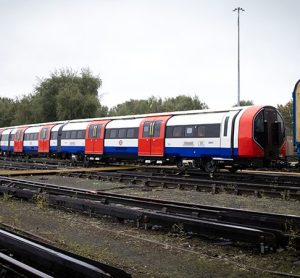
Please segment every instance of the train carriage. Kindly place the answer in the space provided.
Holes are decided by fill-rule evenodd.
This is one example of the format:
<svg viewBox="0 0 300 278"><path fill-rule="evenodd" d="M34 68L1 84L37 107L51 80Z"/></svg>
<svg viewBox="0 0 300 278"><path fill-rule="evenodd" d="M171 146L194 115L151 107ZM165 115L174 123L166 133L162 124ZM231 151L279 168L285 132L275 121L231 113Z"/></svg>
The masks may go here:
<svg viewBox="0 0 300 278"><path fill-rule="evenodd" d="M33 126L35 127L30 127L25 130L24 136L23 147L24 153L29 154L33 154L38 153L38 138L40 130L40 127L38 126Z"/></svg>
<svg viewBox="0 0 300 278"><path fill-rule="evenodd" d="M9 138L10 134L13 129L11 128L7 128L9 129L5 129L2 133L1 136L1 142L0 144L1 148L1 152L6 154L7 153L11 150L10 149L9 142L10 142Z"/></svg>
<svg viewBox="0 0 300 278"><path fill-rule="evenodd" d="M89 122L70 122L60 126L62 127L61 131L62 131L61 135L60 150L57 150L57 152L61 151L60 152L63 156L67 156L74 155L82 157L85 151L85 138L86 130L89 124ZM59 142L59 135L57 141Z"/></svg>
<svg viewBox="0 0 300 278"><path fill-rule="evenodd" d="M104 145L104 153L106 157L123 158L133 158L137 159L138 155L138 140L139 128L141 123L143 119L139 117L138 119L134 119L116 120L109 122L106 126Z"/></svg>

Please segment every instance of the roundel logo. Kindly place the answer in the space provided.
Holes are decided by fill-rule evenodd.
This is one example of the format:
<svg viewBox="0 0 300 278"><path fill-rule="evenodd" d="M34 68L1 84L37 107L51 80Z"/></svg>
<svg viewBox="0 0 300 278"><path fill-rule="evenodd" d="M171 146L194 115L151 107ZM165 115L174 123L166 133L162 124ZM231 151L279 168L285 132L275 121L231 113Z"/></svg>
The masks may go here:
<svg viewBox="0 0 300 278"><path fill-rule="evenodd" d="M120 146L124 143L123 142L122 140L119 140L119 144Z"/></svg>

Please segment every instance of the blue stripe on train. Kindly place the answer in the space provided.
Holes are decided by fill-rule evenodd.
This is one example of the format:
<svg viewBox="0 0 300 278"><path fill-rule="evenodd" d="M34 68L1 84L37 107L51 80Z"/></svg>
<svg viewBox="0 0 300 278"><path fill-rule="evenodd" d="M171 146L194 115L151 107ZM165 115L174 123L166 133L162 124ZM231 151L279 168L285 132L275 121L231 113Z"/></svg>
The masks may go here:
<svg viewBox="0 0 300 278"><path fill-rule="evenodd" d="M61 152L70 153L84 153L85 149L85 147L83 146L61 146Z"/></svg>
<svg viewBox="0 0 300 278"><path fill-rule="evenodd" d="M104 147L104 154L107 155L114 154L114 155L118 154L125 155L138 155L138 147L106 147L108 146Z"/></svg>
<svg viewBox="0 0 300 278"><path fill-rule="evenodd" d="M196 147L198 148L190 147L166 147L165 150L165 156L169 156L190 157L191 158L207 156L219 157L226 158L231 158L231 148L204 148ZM237 156L238 152L238 151L235 147L234 152L234 156Z"/></svg>
<svg viewBox="0 0 300 278"><path fill-rule="evenodd" d="M26 152L38 152L38 146L23 146L23 151Z"/></svg>
<svg viewBox="0 0 300 278"><path fill-rule="evenodd" d="M56 152L57 150L57 146L50 146L50 152Z"/></svg>

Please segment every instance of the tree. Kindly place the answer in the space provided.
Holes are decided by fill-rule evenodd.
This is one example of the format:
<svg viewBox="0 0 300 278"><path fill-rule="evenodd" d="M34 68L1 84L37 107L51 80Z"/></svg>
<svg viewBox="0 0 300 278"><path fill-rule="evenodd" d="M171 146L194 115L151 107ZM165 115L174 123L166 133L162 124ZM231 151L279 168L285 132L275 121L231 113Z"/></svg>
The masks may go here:
<svg viewBox="0 0 300 278"><path fill-rule="evenodd" d="M97 112L100 108L100 104L98 96L98 90L102 83L101 79L97 76L93 76L89 69L82 69L80 74L68 69L55 72L48 78L40 81L35 90L34 101L35 99L35 106L39 114L39 121L44 122L60 120L83 118L94 117L98 117Z"/></svg>
<svg viewBox="0 0 300 278"><path fill-rule="evenodd" d="M249 106L254 105L253 101L251 100L241 100L240 103L239 107L240 106ZM236 107L239 105L236 104L232 107Z"/></svg>
<svg viewBox="0 0 300 278"><path fill-rule="evenodd" d="M292 135L293 127L293 100L291 100L284 105L277 105L277 108L281 114L283 118L285 124L286 132L287 135Z"/></svg>
<svg viewBox="0 0 300 278"><path fill-rule="evenodd" d="M14 112L15 110L14 117L10 124L13 125L19 125L23 124L34 123L38 121L37 117L35 119L36 111L34 110L34 106L32 94L28 96L24 96L21 98L17 98L14 103Z"/></svg>
<svg viewBox="0 0 300 278"><path fill-rule="evenodd" d="M0 109L1 113L0 122L0 126L3 127L10 126L14 118L15 110L15 103L13 99L7 98L0 98Z"/></svg>
<svg viewBox="0 0 300 278"><path fill-rule="evenodd" d="M152 113L167 112L178 111L195 110L206 109L209 107L205 103L201 102L197 96L192 97L183 95L180 95L176 97L166 98L163 100L159 98L153 96L145 100L136 100L132 99L123 103L119 104L111 109L110 108L109 115L112 116L130 115L139 114Z"/></svg>

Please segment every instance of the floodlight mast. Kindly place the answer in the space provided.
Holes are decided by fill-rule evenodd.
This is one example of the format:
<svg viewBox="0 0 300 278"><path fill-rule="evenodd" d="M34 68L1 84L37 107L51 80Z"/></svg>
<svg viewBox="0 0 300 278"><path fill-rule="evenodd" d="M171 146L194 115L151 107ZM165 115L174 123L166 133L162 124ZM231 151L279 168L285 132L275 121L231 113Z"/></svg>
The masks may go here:
<svg viewBox="0 0 300 278"><path fill-rule="evenodd" d="M243 8L239 7L238 7L234 9L233 12L237 11L238 15L238 22L237 20L238 26L238 93L237 106L240 106L240 11L246 11Z"/></svg>

